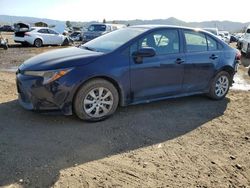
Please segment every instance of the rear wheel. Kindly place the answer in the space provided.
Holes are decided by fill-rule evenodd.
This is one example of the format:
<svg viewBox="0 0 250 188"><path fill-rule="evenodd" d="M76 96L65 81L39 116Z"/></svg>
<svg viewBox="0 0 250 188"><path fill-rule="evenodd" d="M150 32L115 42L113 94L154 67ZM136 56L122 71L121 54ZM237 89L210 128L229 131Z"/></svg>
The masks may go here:
<svg viewBox="0 0 250 188"><path fill-rule="evenodd" d="M222 71L218 73L212 81L210 86L210 90L208 94L209 97L216 100L219 100L224 98L228 92L230 85L230 77L229 73L225 71Z"/></svg>
<svg viewBox="0 0 250 188"><path fill-rule="evenodd" d="M41 39L35 39L34 44L35 47L41 47L43 44Z"/></svg>
<svg viewBox="0 0 250 188"><path fill-rule="evenodd" d="M115 87L109 82L105 80L101 79L95 79L83 85L79 90L76 95L74 102L74 110L77 116L81 119L89 121L99 121L104 119L108 117L114 113L118 105L119 99L118 93Z"/></svg>

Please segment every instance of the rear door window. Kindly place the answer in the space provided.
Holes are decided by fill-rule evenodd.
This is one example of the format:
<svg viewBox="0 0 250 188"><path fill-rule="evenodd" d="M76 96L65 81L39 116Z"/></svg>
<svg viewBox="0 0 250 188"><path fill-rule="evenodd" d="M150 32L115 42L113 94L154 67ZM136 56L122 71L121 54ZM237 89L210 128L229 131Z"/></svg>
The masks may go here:
<svg viewBox="0 0 250 188"><path fill-rule="evenodd" d="M200 52L207 51L207 43L205 34L199 32L193 31L184 31L184 33L186 44L186 51L189 52Z"/></svg>
<svg viewBox="0 0 250 188"><path fill-rule="evenodd" d="M218 49L218 46L217 41L215 41L212 37L208 36L207 35L207 40L208 50L210 51L214 51Z"/></svg>

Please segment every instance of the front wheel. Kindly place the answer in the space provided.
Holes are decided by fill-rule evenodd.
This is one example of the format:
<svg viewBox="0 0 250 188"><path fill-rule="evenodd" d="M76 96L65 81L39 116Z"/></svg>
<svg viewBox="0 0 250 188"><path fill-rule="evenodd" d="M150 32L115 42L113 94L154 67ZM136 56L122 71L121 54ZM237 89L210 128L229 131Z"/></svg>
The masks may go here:
<svg viewBox="0 0 250 188"><path fill-rule="evenodd" d="M99 121L104 119L108 117L114 113L115 112L118 105L119 99L118 93L115 87L109 82L105 80L101 79L95 79L85 84L80 88L75 97L74 104L74 110L76 114L80 119L90 121Z"/></svg>
<svg viewBox="0 0 250 188"><path fill-rule="evenodd" d="M225 71L221 71L216 75L212 81L210 86L210 90L208 94L209 97L213 99L218 100L223 99L225 97L229 90L230 84L230 77L229 73Z"/></svg>

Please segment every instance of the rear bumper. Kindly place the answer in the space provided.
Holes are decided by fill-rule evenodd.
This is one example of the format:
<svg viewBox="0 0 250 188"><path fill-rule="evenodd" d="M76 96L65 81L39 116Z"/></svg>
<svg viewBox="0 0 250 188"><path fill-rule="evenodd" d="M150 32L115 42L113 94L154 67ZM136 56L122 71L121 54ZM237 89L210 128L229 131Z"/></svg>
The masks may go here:
<svg viewBox="0 0 250 188"><path fill-rule="evenodd" d="M15 35L14 40L17 44L18 43L26 42L24 37L16 37Z"/></svg>
<svg viewBox="0 0 250 188"><path fill-rule="evenodd" d="M27 43L32 45L33 43L33 39L30 37L25 37L27 36L21 37L16 37L15 35L14 40L16 43Z"/></svg>

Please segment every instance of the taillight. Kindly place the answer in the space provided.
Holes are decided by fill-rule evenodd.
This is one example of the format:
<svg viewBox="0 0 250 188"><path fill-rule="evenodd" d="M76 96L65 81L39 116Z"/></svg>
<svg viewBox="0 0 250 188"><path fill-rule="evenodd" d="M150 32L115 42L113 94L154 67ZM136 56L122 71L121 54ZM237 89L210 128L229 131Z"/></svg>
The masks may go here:
<svg viewBox="0 0 250 188"><path fill-rule="evenodd" d="M24 34L25 36L29 36L31 35L27 32L25 32Z"/></svg>
<svg viewBox="0 0 250 188"><path fill-rule="evenodd" d="M241 60L241 52L239 51L237 51L236 58L236 60Z"/></svg>

